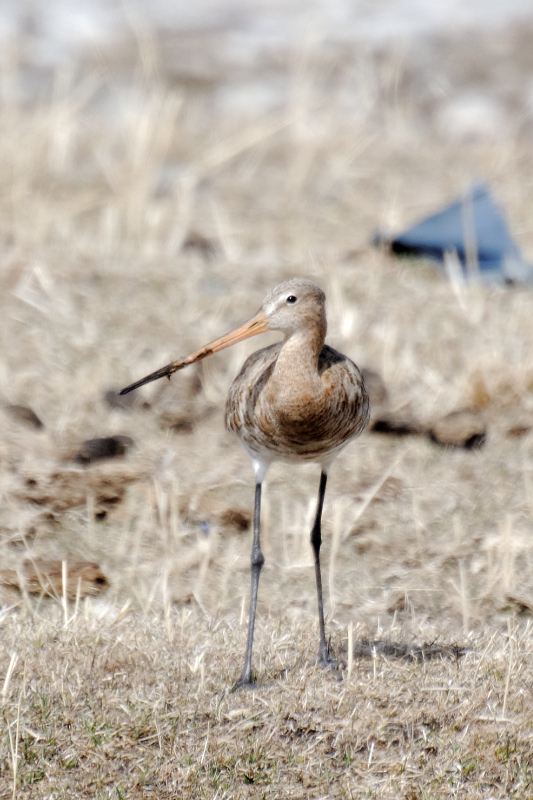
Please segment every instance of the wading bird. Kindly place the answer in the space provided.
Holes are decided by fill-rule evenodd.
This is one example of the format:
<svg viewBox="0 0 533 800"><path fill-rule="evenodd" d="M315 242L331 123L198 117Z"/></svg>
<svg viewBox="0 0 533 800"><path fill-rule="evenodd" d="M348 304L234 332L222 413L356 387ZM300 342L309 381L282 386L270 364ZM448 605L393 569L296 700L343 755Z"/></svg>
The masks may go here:
<svg viewBox="0 0 533 800"><path fill-rule="evenodd" d="M251 457L255 473L255 498L251 563L251 586L247 643L243 671L236 687L253 687L252 651L259 579L264 560L260 545L260 514L262 482L272 462L278 460L293 462L317 462L321 468L317 508L311 535L315 566L320 637L318 664L335 669L335 663L330 655L325 634L320 559L322 511L329 468L340 451L364 430L369 418L369 401L359 369L351 360L325 344L326 329L325 296L322 290L308 279L292 279L279 285L268 294L259 311L251 320L185 358L172 363L121 390L121 395L164 376L169 377L175 371L245 339L269 330L281 331L285 336L284 340L256 352L249 357L231 386L226 403L225 418L226 427L236 434Z"/></svg>

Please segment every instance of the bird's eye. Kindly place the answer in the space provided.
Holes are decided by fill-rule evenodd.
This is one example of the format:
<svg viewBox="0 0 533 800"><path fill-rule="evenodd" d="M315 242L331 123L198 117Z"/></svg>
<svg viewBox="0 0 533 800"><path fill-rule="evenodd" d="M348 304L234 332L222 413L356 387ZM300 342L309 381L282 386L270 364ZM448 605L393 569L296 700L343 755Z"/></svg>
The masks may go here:
<svg viewBox="0 0 533 800"><path fill-rule="evenodd" d="M287 304L295 304L297 301L297 297L293 295L289 295L286 300Z"/></svg>

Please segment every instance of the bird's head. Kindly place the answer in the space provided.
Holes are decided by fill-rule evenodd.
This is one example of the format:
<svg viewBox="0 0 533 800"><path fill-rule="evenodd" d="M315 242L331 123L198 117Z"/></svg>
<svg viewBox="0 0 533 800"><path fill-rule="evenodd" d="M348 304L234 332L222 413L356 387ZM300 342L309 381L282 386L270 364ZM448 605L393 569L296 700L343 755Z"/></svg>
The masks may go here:
<svg viewBox="0 0 533 800"><path fill-rule="evenodd" d="M299 332L309 331L320 345L324 340L326 332L325 295L319 287L307 279L294 278L278 285L266 297L258 313L247 322L188 356L170 364L123 389L119 394L124 394L145 384L163 377L169 377L173 372L252 336L271 330L283 332L287 338Z"/></svg>

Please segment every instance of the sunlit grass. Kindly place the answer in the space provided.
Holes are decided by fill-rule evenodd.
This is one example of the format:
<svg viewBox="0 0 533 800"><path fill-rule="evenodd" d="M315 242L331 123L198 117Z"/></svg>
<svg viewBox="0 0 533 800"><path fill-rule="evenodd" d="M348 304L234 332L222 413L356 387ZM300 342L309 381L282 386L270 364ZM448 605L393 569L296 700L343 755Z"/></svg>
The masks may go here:
<svg viewBox="0 0 533 800"><path fill-rule="evenodd" d="M533 406L531 290L457 286L425 265L395 261L367 245L379 224L401 226L452 197L481 173L497 185L526 252L533 252L530 199L521 182L533 164L528 140L452 145L410 126L409 108L386 93L374 95L375 112L340 125L334 93L327 97L297 62L286 108L237 120L195 93L143 71L121 84L98 70L58 76L54 92L30 108L5 92L0 99L0 393L3 401L30 406L45 423L42 431L27 428L0 409L0 567L16 569L26 557L89 559L98 562L112 584L106 595L68 610L59 601L10 596L0 614L1 794L7 797L457 797L527 797L531 790L530 632L527 618L533 608L531 433ZM355 640L466 644L464 658L417 663L378 656L354 659L350 675L339 684L313 667L316 645L314 574L307 540L318 484L317 468L276 465L268 476L263 505L265 567L261 577L255 669L261 684L256 693L227 693L240 671L245 641L253 478L248 456L222 427L222 407L232 378L258 342L243 343L166 382L143 389L130 409L111 408L104 395L198 347L251 316L273 285L297 274L316 280L328 294L329 343L384 376L393 412L409 414L424 425L457 408L475 408L488 426L487 442L480 451L441 450L422 435L401 440L367 434L341 454L331 472L325 509L324 578L332 648L345 660L349 629ZM126 433L136 444L124 459L81 467L70 459L85 439Z"/></svg>

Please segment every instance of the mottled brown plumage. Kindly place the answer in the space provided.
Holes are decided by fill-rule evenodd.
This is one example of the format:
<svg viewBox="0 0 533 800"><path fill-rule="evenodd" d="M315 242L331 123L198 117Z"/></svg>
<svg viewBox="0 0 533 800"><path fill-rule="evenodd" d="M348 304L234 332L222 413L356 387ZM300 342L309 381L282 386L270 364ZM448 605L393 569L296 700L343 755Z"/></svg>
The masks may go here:
<svg viewBox="0 0 533 800"><path fill-rule="evenodd" d="M359 371L352 361L325 344L318 357L316 370L320 381L319 392L302 392L296 375L300 365L296 353L294 369L287 373L278 362L284 343L278 343L258 351L248 358L232 385L227 398L225 420L227 428L237 435L251 455L270 461L276 460L330 463L342 448L365 428L368 411L368 401ZM287 383L286 390L282 392L279 383L284 377Z"/></svg>
<svg viewBox="0 0 533 800"><path fill-rule="evenodd" d="M232 385L227 398L225 419L227 428L238 436L253 460L256 482L252 560L252 578L248 638L243 672L237 686L253 686L251 661L259 576L264 560L260 547L260 506L262 482L271 463L275 460L317 462L322 466L317 511L311 537L315 558L320 633L319 664L333 666L325 636L320 567L321 519L328 470L333 460L344 447L364 430L369 418L369 401L360 372L353 362L324 343L327 329L324 292L312 282L304 279L293 279L279 285L266 297L260 310L250 321L185 358L172 363L124 389L125 393L145 383L171 374L187 365L251 336L269 330L279 330L285 334L284 341L258 351L248 358Z"/></svg>

